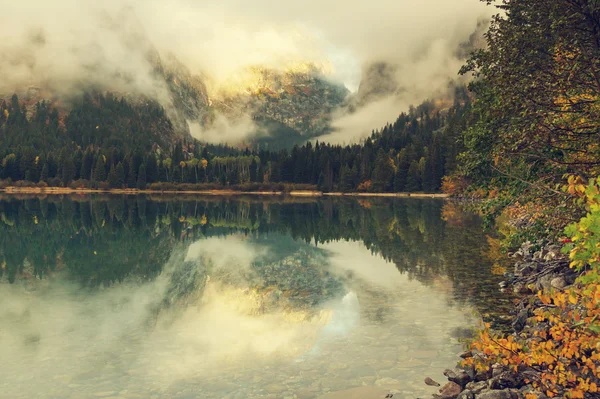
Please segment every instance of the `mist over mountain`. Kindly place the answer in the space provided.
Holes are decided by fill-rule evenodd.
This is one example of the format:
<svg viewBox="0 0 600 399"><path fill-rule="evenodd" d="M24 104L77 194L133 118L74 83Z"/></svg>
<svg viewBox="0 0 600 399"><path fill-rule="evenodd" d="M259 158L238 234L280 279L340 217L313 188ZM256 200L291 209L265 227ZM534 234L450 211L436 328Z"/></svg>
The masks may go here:
<svg viewBox="0 0 600 399"><path fill-rule="evenodd" d="M250 4L235 0L220 2L109 0L99 4L89 1L60 0L51 4L32 0L9 4L3 13L10 17L0 28L4 40L0 44L0 96L7 99L15 92L31 106L39 100L49 100L66 112L83 94L93 91L112 93L133 103L155 102L163 107L177 134L213 143L269 145L276 148L299 144L316 136L335 142L360 140L370 134L372 128L383 125L409 106L447 91L465 55L464 44L469 42L489 10L477 2L469 0L429 0L415 4L404 1L377 0L368 7L356 1L346 2L342 8L336 1L306 1L302 6L277 4L262 0Z"/></svg>

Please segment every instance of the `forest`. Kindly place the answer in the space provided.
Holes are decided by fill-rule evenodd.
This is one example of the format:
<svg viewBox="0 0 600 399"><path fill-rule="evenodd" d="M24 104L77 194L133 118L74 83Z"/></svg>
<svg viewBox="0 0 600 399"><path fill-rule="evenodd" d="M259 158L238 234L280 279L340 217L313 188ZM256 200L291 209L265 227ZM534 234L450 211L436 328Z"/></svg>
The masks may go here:
<svg viewBox="0 0 600 399"><path fill-rule="evenodd" d="M280 183L307 185L322 191L423 192L439 192L443 176L456 169L456 157L463 147L458 138L464 124L464 116L471 109L471 100L465 86L455 89L454 104L442 110L429 101L400 114L396 121L376 130L364 142L344 146L315 142L285 150L275 151L233 148L223 145L208 145L188 137L178 139L164 110L157 104L151 102L133 105L123 98L118 98L106 93L85 94L64 117L49 103L42 101L28 108L15 94L10 101L0 103L0 177L4 184L104 188L165 188L176 184L201 185L222 188L254 183L254 188Z"/></svg>
<svg viewBox="0 0 600 399"><path fill-rule="evenodd" d="M600 78L600 3L590 0L507 0L486 2L496 5L497 11L485 36L486 47L473 53L461 72L473 78L470 89L475 98L470 121L461 135L465 149L458 157L458 168L444 180L445 191L463 197L467 196L477 200L475 208L491 221L505 229L504 252L514 255L522 245L532 245L538 255L553 245L562 250L563 273L577 273L575 281L562 287L528 285L522 293L516 286L511 289L524 295L515 307L515 314L521 312L522 326L518 317L513 318L513 333L500 333L486 324L476 335L469 348L475 355L462 364L483 373L491 372L494 365L503 365L504 378L515 378L509 387L520 388L519 398L598 398L600 387L600 182ZM535 282L543 273L552 273L552 261L547 261L538 273L528 274ZM513 273L518 273L516 262Z"/></svg>
<svg viewBox="0 0 600 399"><path fill-rule="evenodd" d="M0 104L0 177L2 185L116 188L158 188L188 185L199 187L267 187L285 183L323 191L358 192L444 192L482 215L488 227L497 227L504 236L497 249L513 259L523 258L522 243L528 244L540 265L548 247L558 247L558 259L551 259L531 277L537 282L520 287L515 320L521 319L521 328L508 333L484 324L472 341L462 366L490 384L499 396L466 395L462 397L599 398L600 379L600 2L596 0L481 0L497 9L484 36L485 46L473 52L460 71L470 82L468 88L458 87L453 94L453 103L446 108L431 100L400 113L397 119L375 129L365 141L350 145L335 145L314 141L282 151L209 145L176 134L163 108L153 102L139 103L104 93L90 93L75 101L68 112L50 103L27 104L16 96ZM324 203L309 210L328 216L319 226L308 226L300 209L292 209L280 228L291 229L293 237L320 241L340 237L360 237L369 248L376 248L387 258L396 256L394 250L401 247L406 254L433 255L441 244L432 228L415 227L401 208L376 208L367 219L356 203L333 215ZM148 210L132 201L129 205L76 206L78 212L68 211L67 223L54 219L60 226L90 226L90 232L101 226L120 226L138 219L143 224ZM553 267L561 262L578 276L573 283L538 287L539 278L555 275ZM222 223L242 223L247 232L260 227L260 207L250 207L249 217L236 221L214 217ZM173 235L200 230L210 221L198 219L195 210L193 219L167 212L173 228L186 221L196 226ZM18 226L26 236L46 242L45 231L28 234L40 228L36 222L45 210L34 210L29 225ZM11 220L6 218L0 245L8 255L14 245ZM450 210L443 215L455 238L468 241L470 234L463 226L452 226ZM426 234L427 248L412 246L411 235ZM17 275L16 266L22 259L6 260L7 273ZM326 224L334 217L340 217L339 231ZM468 279L461 271L453 283ZM40 270L52 269L40 260ZM507 270L507 281L517 277Z"/></svg>

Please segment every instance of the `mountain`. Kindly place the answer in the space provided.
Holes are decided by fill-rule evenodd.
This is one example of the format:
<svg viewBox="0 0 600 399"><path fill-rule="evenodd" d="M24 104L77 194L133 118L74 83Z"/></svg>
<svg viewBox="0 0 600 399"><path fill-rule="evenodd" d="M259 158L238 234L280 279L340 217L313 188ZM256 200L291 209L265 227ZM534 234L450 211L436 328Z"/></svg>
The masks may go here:
<svg viewBox="0 0 600 399"><path fill-rule="evenodd" d="M179 137L190 137L189 123L197 124L203 129L211 129L219 115L233 122L248 116L253 122L245 143L253 146L273 148L290 148L294 145L303 143L309 138L321 135L327 131L332 112L343 103L349 92L343 85L330 82L314 65L308 64L282 71L259 67L249 68L246 80L235 87L218 88L209 94L206 76L192 74L188 68L173 56L162 58L155 53L152 59L154 69L152 73L157 87L164 93L156 98L143 94L99 87L91 85L81 92L68 97L59 96L45 88L34 86L15 91L26 108L28 118L33 115L37 102L46 101L59 110L61 115L68 115L84 96L102 93L110 97L124 98L132 105L152 104L163 107L173 127L173 132L164 131L163 137L166 142L173 143ZM4 100L10 100L10 95L4 94Z"/></svg>
<svg viewBox="0 0 600 399"><path fill-rule="evenodd" d="M27 118L33 117L37 102L45 101L58 110L61 121L88 95L94 96L99 93L108 97L123 98L132 106L161 105L171 123L173 132L166 130L161 134L163 140L172 144L179 138L191 138L191 126L197 126L199 131L216 130L218 139L223 128L217 122L227 120L227 126L234 125L241 120L251 121L242 135L247 144L285 147L300 143L326 130L332 111L342 103L348 92L344 86L328 81L325 69L310 63L295 63L274 68L256 65L237 71L236 75L224 81L217 82L204 71L192 68L174 55L158 48L131 8L125 8L111 15L103 15L94 21L98 24L99 33L88 38L83 47L71 47L58 43L52 35L42 29L19 45L9 49L2 55L10 62L0 64L3 79L0 83L0 99L10 103L13 94L17 94L21 102L25 104ZM61 55L66 61L50 61L45 57L48 53Z"/></svg>
<svg viewBox="0 0 600 399"><path fill-rule="evenodd" d="M253 67L244 72L243 79L232 86L226 87L218 91L212 101L212 107L215 112L233 116L240 113L250 114L257 126L259 135L253 140L254 144L269 144L270 148L279 147L290 147L305 141L309 138L320 135L327 131L332 112L343 103L349 92L344 86L327 80L324 72L312 63L295 64L284 70L277 70L261 67Z"/></svg>

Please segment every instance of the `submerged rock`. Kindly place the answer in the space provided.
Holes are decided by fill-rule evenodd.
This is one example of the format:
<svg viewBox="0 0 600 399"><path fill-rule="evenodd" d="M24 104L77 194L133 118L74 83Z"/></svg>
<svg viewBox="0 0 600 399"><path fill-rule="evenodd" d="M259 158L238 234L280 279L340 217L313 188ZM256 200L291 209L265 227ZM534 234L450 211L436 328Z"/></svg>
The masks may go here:
<svg viewBox="0 0 600 399"><path fill-rule="evenodd" d="M441 385L430 377L426 377L424 381L426 385L431 386L435 386L439 387Z"/></svg>

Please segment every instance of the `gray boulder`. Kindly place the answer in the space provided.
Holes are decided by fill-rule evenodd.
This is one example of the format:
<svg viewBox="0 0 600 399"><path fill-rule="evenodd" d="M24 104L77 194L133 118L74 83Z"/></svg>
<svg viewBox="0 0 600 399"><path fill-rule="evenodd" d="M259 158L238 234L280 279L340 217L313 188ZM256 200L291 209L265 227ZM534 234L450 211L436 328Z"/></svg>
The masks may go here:
<svg viewBox="0 0 600 399"><path fill-rule="evenodd" d="M442 399L456 399L461 392L462 390L461 386L453 382L449 382L440 389L440 395L435 395L438 397Z"/></svg>
<svg viewBox="0 0 600 399"><path fill-rule="evenodd" d="M466 391L461 392L457 398L458 399L474 399L475 397L474 393L473 392L469 390L464 390Z"/></svg>
<svg viewBox="0 0 600 399"><path fill-rule="evenodd" d="M510 388L517 388L523 385L523 381L522 377L515 373L508 372L504 372L488 380L488 385L490 389L500 390Z"/></svg>
<svg viewBox="0 0 600 399"><path fill-rule="evenodd" d="M472 382L471 382L466 385L466 389L474 393L474 394L478 394L482 392L483 391L488 389L487 381L482 381L474 382L476 381Z"/></svg>
<svg viewBox="0 0 600 399"><path fill-rule="evenodd" d="M551 281L551 287L558 290L563 290L568 285L564 277L560 276L560 277L553 278Z"/></svg>
<svg viewBox="0 0 600 399"><path fill-rule="evenodd" d="M449 370L451 369L446 369L443 373L448 379L449 381L454 382L461 386L461 387L465 387L467 383L469 383L472 379L466 371L461 369Z"/></svg>

